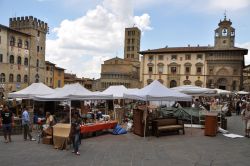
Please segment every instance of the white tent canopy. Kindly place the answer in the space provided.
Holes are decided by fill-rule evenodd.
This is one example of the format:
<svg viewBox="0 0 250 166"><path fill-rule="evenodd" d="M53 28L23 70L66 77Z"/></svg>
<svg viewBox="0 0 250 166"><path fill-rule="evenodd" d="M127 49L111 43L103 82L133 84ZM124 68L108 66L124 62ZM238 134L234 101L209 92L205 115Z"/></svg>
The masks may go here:
<svg viewBox="0 0 250 166"><path fill-rule="evenodd" d="M110 95L111 94L113 95L113 99L121 99L123 98L123 94L127 92L128 90L125 86L121 85L118 85L114 86L110 86L105 90L102 92L100 93L102 94L106 94Z"/></svg>
<svg viewBox="0 0 250 166"><path fill-rule="evenodd" d="M171 89L179 92L194 96L200 96L215 95L217 94L217 91L215 89L203 88L198 86L188 85L182 85L184 86L180 86L172 88Z"/></svg>
<svg viewBox="0 0 250 166"><path fill-rule="evenodd" d="M94 99L101 99L112 98L112 95L103 95L99 93L93 92L92 92L88 90L78 83L74 83L76 84L68 84L66 85L62 88L56 90L53 94L42 96L37 96L33 99L39 101L56 101L71 100L75 100Z"/></svg>
<svg viewBox="0 0 250 166"><path fill-rule="evenodd" d="M19 98L32 99L36 96L41 95L39 96L47 95L55 93L55 90L52 89L45 85L46 84L40 83L32 83L31 85L19 91L11 93L10 92L8 98Z"/></svg>
<svg viewBox="0 0 250 166"><path fill-rule="evenodd" d="M217 91L217 94L223 95L230 94L233 92L225 90L219 89L213 89Z"/></svg>
<svg viewBox="0 0 250 166"><path fill-rule="evenodd" d="M249 94L249 92L243 91L238 91L237 94L241 95L245 95Z"/></svg>
<svg viewBox="0 0 250 166"><path fill-rule="evenodd" d="M159 81L156 80L151 83L151 84L144 87L145 88L139 89L136 93L134 92L130 93L126 93L124 94L124 98L132 99L136 100L151 101L192 101L192 97L188 95L172 90L166 87L159 82Z"/></svg>

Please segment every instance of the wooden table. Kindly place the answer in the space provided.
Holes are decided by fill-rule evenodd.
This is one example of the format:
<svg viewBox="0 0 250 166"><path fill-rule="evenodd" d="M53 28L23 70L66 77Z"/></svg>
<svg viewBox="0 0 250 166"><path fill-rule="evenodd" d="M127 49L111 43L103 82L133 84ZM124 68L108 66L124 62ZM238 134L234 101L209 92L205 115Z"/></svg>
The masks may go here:
<svg viewBox="0 0 250 166"><path fill-rule="evenodd" d="M82 125L81 128L81 134L93 132L104 130L108 129L112 129L116 126L117 122L118 121L108 121L106 122L97 123L86 125Z"/></svg>

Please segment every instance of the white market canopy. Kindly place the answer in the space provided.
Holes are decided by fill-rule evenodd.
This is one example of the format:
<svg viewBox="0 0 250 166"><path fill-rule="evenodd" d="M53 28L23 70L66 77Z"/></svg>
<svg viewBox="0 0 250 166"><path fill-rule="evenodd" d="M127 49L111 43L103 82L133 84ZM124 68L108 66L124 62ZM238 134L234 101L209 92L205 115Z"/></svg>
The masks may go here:
<svg viewBox="0 0 250 166"><path fill-rule="evenodd" d="M137 92L127 93L124 94L124 98L132 99L136 100L151 101L192 101L192 97L188 95L172 90L166 87L159 82L160 81L155 80L150 84L141 89L137 90Z"/></svg>
<svg viewBox="0 0 250 166"><path fill-rule="evenodd" d="M111 94L113 95L113 99L121 99L123 98L123 94L127 92L128 90L125 86L121 85L117 85L113 86L110 86L105 90L102 92L100 93L103 94Z"/></svg>
<svg viewBox="0 0 250 166"><path fill-rule="evenodd" d="M200 86L186 85L182 85L184 86L180 86L172 88L171 89L179 92L194 96L205 96L216 95L217 93L217 91L213 89L198 87Z"/></svg>
<svg viewBox="0 0 250 166"><path fill-rule="evenodd" d="M230 91L219 89L213 89L217 91L217 94L223 95L232 94L232 92Z"/></svg>
<svg viewBox="0 0 250 166"><path fill-rule="evenodd" d="M29 99L33 99L34 97L39 95L40 96L47 95L55 93L55 90L50 88L44 84L42 83L32 83L31 85L19 91L11 93L9 93L8 97L11 98L18 98Z"/></svg>
<svg viewBox="0 0 250 166"><path fill-rule="evenodd" d="M245 95L249 94L249 92L243 91L238 91L237 94L241 95Z"/></svg>
<svg viewBox="0 0 250 166"><path fill-rule="evenodd" d="M56 90L53 94L42 96L37 96L33 99L39 101L55 101L72 100L78 100L97 99L101 99L112 98L112 95L103 95L99 93L89 91L89 90L85 88L81 85L78 83L74 83L76 84L68 84L66 85L62 88Z"/></svg>

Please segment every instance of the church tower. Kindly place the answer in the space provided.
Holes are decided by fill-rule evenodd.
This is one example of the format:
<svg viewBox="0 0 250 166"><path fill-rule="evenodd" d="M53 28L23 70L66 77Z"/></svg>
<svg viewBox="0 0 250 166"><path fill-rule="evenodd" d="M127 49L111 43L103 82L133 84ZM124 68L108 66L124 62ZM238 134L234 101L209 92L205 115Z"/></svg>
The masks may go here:
<svg viewBox="0 0 250 166"><path fill-rule="evenodd" d="M124 59L132 61L139 62L139 58L140 44L141 32L139 28L135 27L130 27L132 28L125 28L125 32L124 49Z"/></svg>
<svg viewBox="0 0 250 166"><path fill-rule="evenodd" d="M225 14L223 22L220 19L220 23L217 25L219 26L215 31L214 44L215 48L221 48L226 49L234 47L235 41L235 30L232 26L231 27L232 23L229 18L229 20L228 21Z"/></svg>
<svg viewBox="0 0 250 166"><path fill-rule="evenodd" d="M30 57L29 58L29 78L28 82L30 83L39 82L45 82L45 56L46 38L46 34L47 34L49 29L47 23L44 22L32 16L26 16L24 17L18 17L10 18L9 21L9 27L27 34L31 35L30 43L28 43L28 48Z"/></svg>

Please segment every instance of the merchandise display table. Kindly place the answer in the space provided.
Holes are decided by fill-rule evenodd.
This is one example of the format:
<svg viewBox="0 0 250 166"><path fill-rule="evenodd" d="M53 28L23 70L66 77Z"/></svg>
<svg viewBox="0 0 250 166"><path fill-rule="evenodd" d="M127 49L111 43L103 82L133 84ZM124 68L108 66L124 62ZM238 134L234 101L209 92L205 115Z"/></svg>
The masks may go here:
<svg viewBox="0 0 250 166"><path fill-rule="evenodd" d="M70 124L57 123L57 124L53 126L53 143L55 148L60 149L66 149L67 145L67 144L69 137L71 126Z"/></svg>
<svg viewBox="0 0 250 166"><path fill-rule="evenodd" d="M91 124L86 124L81 126L81 134L93 132L104 130L108 129L112 129L116 126L117 122L118 121L107 121L105 122L99 122Z"/></svg>

